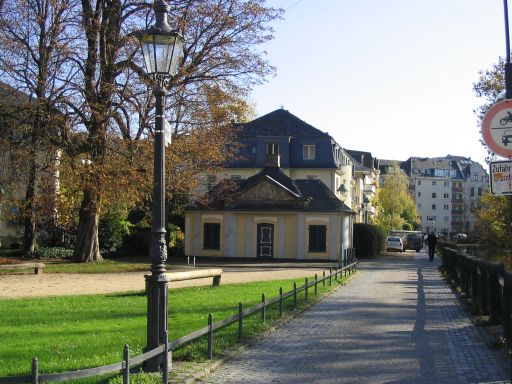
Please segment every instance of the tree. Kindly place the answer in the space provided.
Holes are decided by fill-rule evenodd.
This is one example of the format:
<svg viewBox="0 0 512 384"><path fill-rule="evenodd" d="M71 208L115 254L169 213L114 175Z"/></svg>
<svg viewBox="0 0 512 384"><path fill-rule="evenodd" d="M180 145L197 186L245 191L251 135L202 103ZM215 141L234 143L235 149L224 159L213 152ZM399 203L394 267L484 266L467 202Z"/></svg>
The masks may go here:
<svg viewBox="0 0 512 384"><path fill-rule="evenodd" d="M512 249L512 238L510 235L510 219L512 212L509 196L493 196L489 192L482 195L479 206L476 210L477 222L475 228L475 235L498 248L505 249Z"/></svg>
<svg viewBox="0 0 512 384"><path fill-rule="evenodd" d="M373 203L376 207L378 213L375 221L387 229L401 229L405 223L410 223L413 227L417 225L417 215L414 200L408 190L408 178L400 169L398 164L395 164L390 167L390 172L384 176L384 180L377 192L375 199Z"/></svg>
<svg viewBox="0 0 512 384"><path fill-rule="evenodd" d="M59 68L63 73L49 82L60 88L49 94L58 101L55 109L67 118L66 125L51 140L62 152L60 206L66 208L66 214L58 216L71 223L70 213L78 212L76 244L73 260L81 262L101 260L98 236L98 221L100 216L117 197L128 195L133 203L149 198L151 174L151 141L154 113L154 103L149 80L142 68L142 58L134 32L152 25L153 14L150 3L114 0L69 0L60 13L67 21L56 30L62 32L63 51L57 57L63 60ZM230 124L220 123L228 114L236 118L248 106L244 102L251 88L275 72L258 47L273 37L269 23L280 17L281 11L266 7L264 0L179 0L172 3L172 15L186 37L185 54L179 73L168 85L169 91L167 117L173 127L173 141L167 160L172 162L169 173L173 178L168 191L172 199L186 195L194 185L187 181L199 172L219 164L229 151ZM38 44L26 33L22 40L27 49ZM28 17L4 19L4 24L8 29L15 20L28 21ZM17 60L34 56L12 50L12 56ZM15 71L8 67L4 72L7 78ZM61 40L57 39L52 46L58 46ZM48 20L41 16L36 21ZM76 171L80 178L70 173ZM141 174L145 176L140 184Z"/></svg>
<svg viewBox="0 0 512 384"><path fill-rule="evenodd" d="M479 205L475 211L477 219L475 234L490 243L502 248L512 249L512 208L512 196L496 196L486 193L480 198ZM495 103L505 98L505 80L504 73L505 61L500 57L497 63L492 65L491 69L481 71L479 80L472 86L477 96L484 99L483 104L475 111L480 125L487 110ZM488 148L487 162L493 161L496 157Z"/></svg>
<svg viewBox="0 0 512 384"><path fill-rule="evenodd" d="M491 69L479 72L479 80L473 84L473 90L477 96L484 99L484 102L474 111L477 116L478 125L480 126L487 111L492 105L499 101L504 99L505 95L505 84L504 71L505 61L501 58L499 58L498 62L492 65ZM489 162L495 159L495 155L488 148L482 139L481 144L486 148L488 153L486 161Z"/></svg>
<svg viewBox="0 0 512 384"><path fill-rule="evenodd" d="M98 218L102 208L104 189L107 185L101 175L107 174L110 147L108 133L114 132L125 141L143 140L145 130L151 129L153 98L147 86L148 82L140 65L141 58L132 31L146 26L152 20L147 16L152 14L150 4L99 0L95 2L82 0L82 25L86 39L83 43L86 56L77 55L75 59L81 63L80 82L75 82L77 93L84 97L70 100L69 106L76 115L84 128L84 138L75 149L76 153L86 154L96 169L102 169L107 171L94 173L93 181L82 189L82 195L74 260L79 261L101 260L98 243ZM221 150L211 138L219 137L214 131L222 134L222 128L205 125L208 121L198 112L208 101L206 90L216 87L226 94L235 95L239 99L248 94L250 88L272 72L272 68L255 48L272 37L268 23L278 17L279 11L264 7L264 1L219 0L199 1L188 0L175 3L172 15L178 15L177 20L186 37L185 54L180 73L169 85L169 110L173 114L168 117L174 127L175 147L181 150L169 151L171 160L173 154L180 156L169 169L175 170L173 188L185 185L181 182L187 176L184 170L197 169L210 161L210 152L204 149ZM182 150L186 145L197 150L191 152ZM194 139L194 135L201 137L201 141Z"/></svg>
<svg viewBox="0 0 512 384"><path fill-rule="evenodd" d="M10 129L18 139L15 146L5 142L4 150L17 153L17 157L20 161L11 163L16 172L13 182L23 184L24 198L20 203L24 226L24 251L29 256L33 256L35 244L36 214L41 197L46 197L55 184L54 171L59 152L49 138L54 136L63 120L62 116L58 111L58 104L63 92L63 85L74 65L66 65L68 43L74 38L66 30L65 26L73 21L70 16L71 3L67 0L7 0L2 3L0 15L0 78L9 81L15 91L11 93L11 102L18 108L9 121L14 122ZM47 212L47 216L51 218L51 212ZM40 176L46 172L46 178Z"/></svg>

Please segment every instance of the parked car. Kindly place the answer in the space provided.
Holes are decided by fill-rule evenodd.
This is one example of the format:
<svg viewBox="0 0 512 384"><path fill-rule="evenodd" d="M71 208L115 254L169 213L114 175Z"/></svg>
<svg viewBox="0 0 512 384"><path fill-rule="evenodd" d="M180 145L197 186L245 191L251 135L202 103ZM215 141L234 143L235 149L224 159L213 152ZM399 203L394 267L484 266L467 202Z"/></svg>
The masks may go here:
<svg viewBox="0 0 512 384"><path fill-rule="evenodd" d="M389 251L396 251L403 252L404 250L404 246L403 242L401 238L397 236L388 236L386 240L386 250Z"/></svg>
<svg viewBox="0 0 512 384"><path fill-rule="evenodd" d="M407 236L407 240L405 248L406 249L416 250L416 252L418 252L422 249L424 244L423 239L423 235L420 233L409 233Z"/></svg>
<svg viewBox="0 0 512 384"><path fill-rule="evenodd" d="M457 241L458 242L463 242L467 240L467 235L463 233L458 233L453 236L453 240Z"/></svg>

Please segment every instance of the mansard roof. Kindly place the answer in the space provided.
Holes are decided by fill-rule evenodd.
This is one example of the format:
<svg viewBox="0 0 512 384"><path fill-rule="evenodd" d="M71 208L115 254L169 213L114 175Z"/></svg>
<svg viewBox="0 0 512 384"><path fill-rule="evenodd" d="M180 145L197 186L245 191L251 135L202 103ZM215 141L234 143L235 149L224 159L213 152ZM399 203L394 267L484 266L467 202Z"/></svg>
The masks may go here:
<svg viewBox="0 0 512 384"><path fill-rule="evenodd" d="M250 122L237 125L241 128L240 136L244 137L251 136L293 136L312 137L329 136L327 133L323 132L295 116L285 109L277 109Z"/></svg>
<svg viewBox="0 0 512 384"><path fill-rule="evenodd" d="M371 152L356 150L352 150L344 148L345 152L349 155L350 155L352 159L356 161L360 164L366 169L370 170L379 167L379 161L378 159L373 157L371 153Z"/></svg>
<svg viewBox="0 0 512 384"><path fill-rule="evenodd" d="M399 163L402 170L410 177L435 177L436 171L456 171L451 174L451 178L460 179L469 177L471 171L471 167L477 167L483 169L481 165L467 157L447 155L443 157L411 157L405 161ZM392 161L384 160L380 161L382 173L386 173L382 166L388 166Z"/></svg>

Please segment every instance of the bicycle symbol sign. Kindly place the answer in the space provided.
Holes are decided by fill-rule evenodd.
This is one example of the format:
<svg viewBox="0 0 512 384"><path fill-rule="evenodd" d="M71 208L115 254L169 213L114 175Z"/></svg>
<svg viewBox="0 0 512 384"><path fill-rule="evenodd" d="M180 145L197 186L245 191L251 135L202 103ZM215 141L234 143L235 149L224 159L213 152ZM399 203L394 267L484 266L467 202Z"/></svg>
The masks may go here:
<svg viewBox="0 0 512 384"><path fill-rule="evenodd" d="M491 151L498 155L508 158L512 158L512 100L507 99L499 102L490 107L484 117L482 124L482 133L484 141Z"/></svg>

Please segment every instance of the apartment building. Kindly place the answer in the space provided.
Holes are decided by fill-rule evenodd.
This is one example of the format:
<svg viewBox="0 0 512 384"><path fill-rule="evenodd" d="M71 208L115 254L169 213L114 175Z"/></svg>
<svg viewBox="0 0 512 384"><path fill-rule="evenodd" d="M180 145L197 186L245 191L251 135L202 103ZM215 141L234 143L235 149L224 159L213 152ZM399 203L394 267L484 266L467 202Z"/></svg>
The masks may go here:
<svg viewBox="0 0 512 384"><path fill-rule="evenodd" d="M370 153L365 151L345 149L346 153L350 156L353 164L353 175L351 197L352 195L352 203L351 208L356 214L355 221L359 223L370 223L375 220L376 210L372 203L372 201L378 189L380 172L379 167L379 160Z"/></svg>
<svg viewBox="0 0 512 384"><path fill-rule="evenodd" d="M473 211L477 206L479 197L489 188L489 180L487 171L481 164L465 157L448 155L444 157L426 158L412 157L405 161L400 163L400 167L409 177L411 193L414 197L420 221L420 230L425 232L446 233L468 233L474 229L476 218Z"/></svg>

